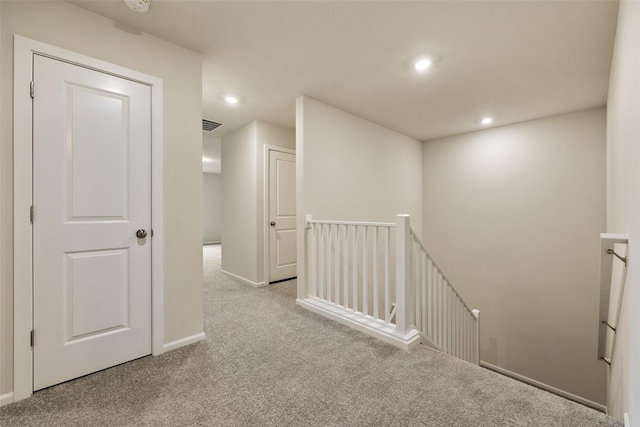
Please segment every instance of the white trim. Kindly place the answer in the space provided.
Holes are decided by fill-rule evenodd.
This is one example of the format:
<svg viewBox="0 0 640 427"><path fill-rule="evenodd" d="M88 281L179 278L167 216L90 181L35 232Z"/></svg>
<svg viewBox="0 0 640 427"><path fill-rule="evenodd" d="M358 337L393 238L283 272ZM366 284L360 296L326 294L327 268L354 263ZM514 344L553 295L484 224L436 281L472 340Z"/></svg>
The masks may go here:
<svg viewBox="0 0 640 427"><path fill-rule="evenodd" d="M624 425L624 427L631 427L631 426L628 413L625 412L623 415Z"/></svg>
<svg viewBox="0 0 640 427"><path fill-rule="evenodd" d="M32 45L25 39L16 36L14 40L14 79L13 83L14 99L13 134L14 165L13 172L14 185L13 192L14 214L14 312L14 402L30 396L33 392L32 351L28 335L32 327L32 228L27 214L32 202L32 118L31 99L27 94L32 74Z"/></svg>
<svg viewBox="0 0 640 427"><path fill-rule="evenodd" d="M203 245L210 245L221 244L221 241L213 241L209 242L203 242Z"/></svg>
<svg viewBox="0 0 640 427"><path fill-rule="evenodd" d="M404 335L397 333L394 325L334 304L312 297L303 300L299 299L295 300L297 304L315 313L321 315L337 322L355 329L366 334L382 340L387 343L404 350L410 350L419 344L421 340L420 333L414 328L411 329Z"/></svg>
<svg viewBox="0 0 640 427"><path fill-rule="evenodd" d="M163 136L164 132L163 123L164 118L163 109L163 80L156 77L144 75L146 83L151 84L152 96L152 221L153 236L151 240L152 248L152 281L151 285L152 291L152 354L156 356L164 353L164 214L164 172L163 168L164 160L164 141Z"/></svg>
<svg viewBox="0 0 640 427"><path fill-rule="evenodd" d="M397 223L373 222L349 221L321 220L307 219L304 223L308 225L313 224L338 225L359 226L380 227L397 228ZM308 216L311 218L311 215Z"/></svg>
<svg viewBox="0 0 640 427"><path fill-rule="evenodd" d="M204 332L200 332L200 333L167 343L163 347L163 351L166 352L174 350L194 343L204 340L206 337Z"/></svg>
<svg viewBox="0 0 640 427"><path fill-rule="evenodd" d="M267 285L264 281L260 282L255 282L230 272L220 269L221 273L225 274L231 277L241 281L246 284L250 285L257 288L266 286Z"/></svg>
<svg viewBox="0 0 640 427"><path fill-rule="evenodd" d="M480 366L528 384L540 389L544 390L565 398L605 413L607 412L606 406L563 390L557 388L538 381L522 375L483 361L480 361Z"/></svg>
<svg viewBox="0 0 640 427"><path fill-rule="evenodd" d="M29 337L32 326L32 227L27 214L32 203L32 100L29 95L29 86L33 75L32 58L34 53L146 84L151 87L152 99L152 222L153 237L151 241L152 259L152 300L152 355L160 355L164 350L164 311L163 260L164 254L163 189L163 86L162 79L37 41L14 35L14 78L13 82L14 100L13 134L14 164L13 172L14 186L14 338L14 383L13 400L18 401L28 397L33 393L33 355Z"/></svg>
<svg viewBox="0 0 640 427"><path fill-rule="evenodd" d="M307 260L305 254L307 242L305 218L304 195L304 101L305 97L301 96L296 99L296 122L295 126L296 138L296 203L297 225L297 298L300 300L307 298L308 294L307 277L306 278Z"/></svg>
<svg viewBox="0 0 640 427"><path fill-rule="evenodd" d="M269 144L265 144L263 150L263 222L264 226L263 230L264 234L263 243L263 256L264 268L263 266L264 281L267 285L270 281L270 229L266 226L270 221L269 217L270 179L270 151L277 151L294 155L295 157L296 151L295 150Z"/></svg>
<svg viewBox="0 0 640 427"><path fill-rule="evenodd" d="M12 392L8 393L0 395L0 407L5 406L14 402L14 394L15 393Z"/></svg>

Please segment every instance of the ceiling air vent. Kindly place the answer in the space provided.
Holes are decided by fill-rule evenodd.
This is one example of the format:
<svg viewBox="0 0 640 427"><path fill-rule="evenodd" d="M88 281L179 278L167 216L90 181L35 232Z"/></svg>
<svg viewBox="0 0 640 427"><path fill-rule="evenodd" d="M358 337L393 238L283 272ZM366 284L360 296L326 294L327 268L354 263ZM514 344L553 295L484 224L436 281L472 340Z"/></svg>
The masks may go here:
<svg viewBox="0 0 640 427"><path fill-rule="evenodd" d="M222 126L222 123L215 122L210 120L203 119L202 121L202 125L203 131L212 131L216 129L221 126Z"/></svg>

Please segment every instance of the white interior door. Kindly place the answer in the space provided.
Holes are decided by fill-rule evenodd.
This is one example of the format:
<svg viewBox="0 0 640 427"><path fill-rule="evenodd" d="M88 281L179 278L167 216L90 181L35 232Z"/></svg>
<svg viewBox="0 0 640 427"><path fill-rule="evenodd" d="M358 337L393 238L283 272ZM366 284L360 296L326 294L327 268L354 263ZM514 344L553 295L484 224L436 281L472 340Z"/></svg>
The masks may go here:
<svg viewBox="0 0 640 427"><path fill-rule="evenodd" d="M269 245L269 282L273 282L297 277L296 248L296 197L295 155L279 151L269 150L269 220L270 224Z"/></svg>
<svg viewBox="0 0 640 427"><path fill-rule="evenodd" d="M146 85L46 57L34 55L33 76L36 90L33 105L33 192L34 216L33 227L34 391L39 389L140 357L151 353L151 238L138 238L135 233L141 228L150 234L151 216L151 88Z"/></svg>

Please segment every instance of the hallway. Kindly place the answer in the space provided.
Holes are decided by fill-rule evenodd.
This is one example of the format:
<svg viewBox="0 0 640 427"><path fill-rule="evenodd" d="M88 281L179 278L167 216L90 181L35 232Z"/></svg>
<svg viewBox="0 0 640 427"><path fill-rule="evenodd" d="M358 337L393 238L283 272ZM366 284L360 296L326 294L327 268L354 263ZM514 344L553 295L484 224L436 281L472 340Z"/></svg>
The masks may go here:
<svg viewBox="0 0 640 427"><path fill-rule="evenodd" d="M204 246L205 341L155 357L147 357L38 392L32 398L0 409L0 426L243 426L247 425L264 426L384 426L388 425L467 426L620 426L618 422L591 409L424 347L409 354L295 306L295 281L282 282L265 288L254 289L220 273L220 245Z"/></svg>

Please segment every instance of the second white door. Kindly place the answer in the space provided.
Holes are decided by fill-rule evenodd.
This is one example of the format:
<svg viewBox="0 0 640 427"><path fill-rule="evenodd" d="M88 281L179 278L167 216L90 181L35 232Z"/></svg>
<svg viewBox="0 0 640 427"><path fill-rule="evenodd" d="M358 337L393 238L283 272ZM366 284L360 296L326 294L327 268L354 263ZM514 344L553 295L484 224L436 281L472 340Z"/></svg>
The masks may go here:
<svg viewBox="0 0 640 427"><path fill-rule="evenodd" d="M296 223L296 195L295 155L288 153L273 150L269 150L269 283L297 277Z"/></svg>
<svg viewBox="0 0 640 427"><path fill-rule="evenodd" d="M33 223L34 391L146 355L151 353L151 90L147 85L35 54L33 64L35 88L33 107L33 188L35 213Z"/></svg>

